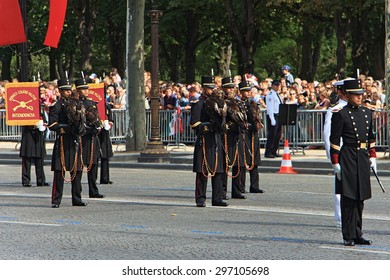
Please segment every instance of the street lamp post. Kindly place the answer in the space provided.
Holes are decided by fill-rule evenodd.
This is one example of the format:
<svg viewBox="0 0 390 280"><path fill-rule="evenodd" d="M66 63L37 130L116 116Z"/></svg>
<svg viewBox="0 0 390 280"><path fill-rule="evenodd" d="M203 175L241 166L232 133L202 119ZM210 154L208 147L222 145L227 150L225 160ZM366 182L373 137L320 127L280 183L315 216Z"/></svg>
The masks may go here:
<svg viewBox="0 0 390 280"><path fill-rule="evenodd" d="M159 43L158 39L159 35L158 30L159 19L163 12L157 9L157 0L155 1L152 0L152 10L148 11L151 18L151 43L152 47L151 66L151 76L152 88L150 101L151 103L151 136L145 150L142 151L138 159L139 162L169 162L170 159L168 151L165 149L163 144L161 140L159 118L159 86L158 82L159 62L159 54L158 56Z"/></svg>
<svg viewBox="0 0 390 280"><path fill-rule="evenodd" d="M23 82L27 82L28 80L28 47L27 42L25 42L20 44L21 61L20 74L20 81ZM20 0L19 5L20 3L21 12L24 24L24 28L27 37L27 17L26 4L26 0Z"/></svg>

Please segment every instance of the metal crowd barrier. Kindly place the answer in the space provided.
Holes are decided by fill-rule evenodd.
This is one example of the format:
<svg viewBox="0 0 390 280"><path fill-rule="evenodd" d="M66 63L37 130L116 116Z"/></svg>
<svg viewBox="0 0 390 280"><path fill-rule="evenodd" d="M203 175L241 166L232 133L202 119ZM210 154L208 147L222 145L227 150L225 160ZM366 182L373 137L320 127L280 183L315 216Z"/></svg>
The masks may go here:
<svg viewBox="0 0 390 280"><path fill-rule="evenodd" d="M292 152L300 151L309 146L323 146L323 125L326 111L322 110L297 110L297 120L296 125L283 126L283 139L288 139ZM182 110L179 115L173 110L159 110L160 120L160 129L161 141L165 144L179 147L194 143L196 139L194 132L190 127L190 110ZM128 111L120 109L112 110L114 120L114 124L110 132L111 140L116 144L125 143L128 130ZM387 115L387 111L383 110L379 110L374 113L374 132L376 136L377 147L388 148ZM21 137L21 127L17 126L7 126L5 120L5 110L0 110L0 141L20 141ZM265 146L267 134L266 111L262 109L262 119L265 127L261 130L259 135L261 144ZM151 114L150 110L146 110L146 136L148 140L151 136ZM48 132L48 141L53 141L56 135L52 132ZM181 126L179 121L174 122L175 119L181 119Z"/></svg>

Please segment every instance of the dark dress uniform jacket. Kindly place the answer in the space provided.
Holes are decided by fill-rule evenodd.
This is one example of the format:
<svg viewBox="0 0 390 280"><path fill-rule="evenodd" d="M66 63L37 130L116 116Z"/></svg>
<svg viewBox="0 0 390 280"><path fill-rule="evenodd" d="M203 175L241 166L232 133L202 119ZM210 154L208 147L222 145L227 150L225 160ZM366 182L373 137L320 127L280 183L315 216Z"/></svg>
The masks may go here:
<svg viewBox="0 0 390 280"><path fill-rule="evenodd" d="M330 151L332 158L338 155L341 168L341 175L342 179L336 185L336 193L340 194L349 198L362 201L371 198L370 171L370 162L369 147L373 148L375 144L375 138L372 129L372 113L369 109L359 106L355 106L348 103L344 108L337 112L333 113L330 140L331 147ZM343 143L340 150L340 140L342 137Z"/></svg>
<svg viewBox="0 0 390 280"><path fill-rule="evenodd" d="M45 137L45 132L38 131L40 130L34 126L22 126L22 136L21 140L20 153L19 152L20 157L43 158L46 156L46 151L44 139ZM44 112L41 106L41 116L43 119L44 123L47 123Z"/></svg>
<svg viewBox="0 0 390 280"><path fill-rule="evenodd" d="M216 173L224 173L224 155L222 143L222 132L216 132L211 122L211 119L205 109L204 102L205 104L206 97L202 95L197 101L191 103L191 119L190 124L193 129L195 129L197 136L194 149L193 168L193 172L202 172L202 169L207 174L207 170L206 163L212 173L213 171L214 173L216 161L218 161L217 164ZM206 155L206 162L203 163L204 154L203 151L203 144Z"/></svg>
<svg viewBox="0 0 390 280"><path fill-rule="evenodd" d="M51 169L53 171L58 171L62 170L61 158L60 153L60 138L63 137L63 147L66 172L72 169L74 165L75 156L77 152L77 169L75 170L81 171L80 150L80 136L73 135L69 130L69 123L66 111L64 104L64 101L61 97L57 102L50 106L49 113L49 129L56 132L56 138L53 149Z"/></svg>
<svg viewBox="0 0 390 280"><path fill-rule="evenodd" d="M248 121L249 125L247 131L246 129L245 138L245 143L243 144L245 151L246 164L249 166L253 165L252 164L252 157L254 157L253 162L255 166L259 166L261 163L260 142L259 133L256 126L255 120L254 120L249 117L250 113L247 111L252 110L253 110L252 106L259 106L256 102L248 100L245 100L245 106L248 118Z"/></svg>
<svg viewBox="0 0 390 280"><path fill-rule="evenodd" d="M101 149L100 147L100 143L98 135L99 131L96 124L89 124L87 119L87 125L85 133L82 137L82 147L83 163L86 167L90 164L98 164L98 159L100 156ZM91 106L95 106L97 111L96 102L86 98L79 98L83 103L86 110ZM92 163L91 162L91 154L92 156Z"/></svg>
<svg viewBox="0 0 390 280"><path fill-rule="evenodd" d="M111 141L110 136L110 130L106 130L103 128L99 134L100 145L101 151L101 155L100 153L101 158L109 158L113 157L113 150ZM113 119L111 109L111 105L107 104L106 105L106 114L108 118L108 121L113 123Z"/></svg>
<svg viewBox="0 0 390 280"><path fill-rule="evenodd" d="M245 135L247 127L247 123L246 112L244 103L234 98L230 98L225 101L228 107L227 116L227 120L228 127L226 132L227 142L227 150L228 162L229 166L238 166L244 167L245 165L243 153L244 151L245 139ZM241 119L238 115L242 115L242 121ZM225 146L225 139L224 144ZM226 145L225 148L226 151Z"/></svg>

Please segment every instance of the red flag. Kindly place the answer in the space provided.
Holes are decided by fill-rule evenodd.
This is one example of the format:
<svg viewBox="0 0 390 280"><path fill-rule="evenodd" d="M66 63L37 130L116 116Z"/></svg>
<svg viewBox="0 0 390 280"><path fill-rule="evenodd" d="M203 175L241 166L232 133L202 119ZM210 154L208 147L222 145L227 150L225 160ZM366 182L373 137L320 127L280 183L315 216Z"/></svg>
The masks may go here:
<svg viewBox="0 0 390 280"><path fill-rule="evenodd" d="M5 45L22 43L26 42L26 36L24 28L24 24L23 22L19 4L18 0L0 0L0 12L1 10L0 19L0 44L1 46Z"/></svg>
<svg viewBox="0 0 390 280"><path fill-rule="evenodd" d="M45 40L43 44L50 47L57 48L58 47L58 43L61 35L64 23L67 5L67 0L50 0L50 5L49 22Z"/></svg>

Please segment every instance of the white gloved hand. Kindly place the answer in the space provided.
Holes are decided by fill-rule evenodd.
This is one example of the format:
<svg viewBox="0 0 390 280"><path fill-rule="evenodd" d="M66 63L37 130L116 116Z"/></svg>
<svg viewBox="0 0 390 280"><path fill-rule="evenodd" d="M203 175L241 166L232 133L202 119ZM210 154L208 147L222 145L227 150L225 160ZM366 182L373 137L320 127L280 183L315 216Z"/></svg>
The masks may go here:
<svg viewBox="0 0 390 280"><path fill-rule="evenodd" d="M271 118L271 125L274 126L276 125L276 121L275 118Z"/></svg>
<svg viewBox="0 0 390 280"><path fill-rule="evenodd" d="M336 163L338 164L333 164L334 173L339 181L340 179L341 181L341 168L340 164Z"/></svg>
<svg viewBox="0 0 390 280"><path fill-rule="evenodd" d="M371 163L370 168L372 168L375 172L376 174L377 170L377 165L376 158L370 158Z"/></svg>
<svg viewBox="0 0 390 280"><path fill-rule="evenodd" d="M39 120L35 125L37 128L41 128L39 127L43 126L43 120Z"/></svg>
<svg viewBox="0 0 390 280"><path fill-rule="evenodd" d="M103 126L105 130L109 130L111 127L111 125L110 125L108 120L104 120L103 122Z"/></svg>
<svg viewBox="0 0 390 280"><path fill-rule="evenodd" d="M46 130L46 125L42 125L38 127L38 130L42 132Z"/></svg>

